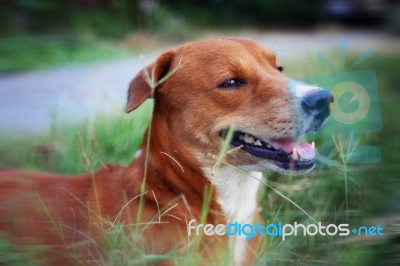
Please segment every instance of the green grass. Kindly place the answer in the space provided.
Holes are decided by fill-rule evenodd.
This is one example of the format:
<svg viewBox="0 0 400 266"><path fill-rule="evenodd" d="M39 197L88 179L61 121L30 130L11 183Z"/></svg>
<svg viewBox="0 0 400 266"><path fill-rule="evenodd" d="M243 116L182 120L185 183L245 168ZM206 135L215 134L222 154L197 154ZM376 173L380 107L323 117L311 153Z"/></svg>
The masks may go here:
<svg viewBox="0 0 400 266"><path fill-rule="evenodd" d="M398 154L400 147L398 115L400 111L398 86L400 78L397 72L400 65L400 55L376 55L356 69L374 68L377 74L383 130L377 132L367 133L360 136L359 143L372 145L380 149L382 155L381 164L349 164L346 159L359 138L352 138L348 135L334 135L326 130L315 136L318 147L324 148L323 139L335 139L337 146L333 145L332 157L327 159L334 165L329 168L320 168L301 178L267 173L265 181L270 187L265 186L261 202L264 207L263 217L266 223L291 223L295 221L306 224L313 222L305 213L324 224L348 223L352 226L381 224L385 229L385 236L372 238L367 241L349 237L346 241L338 237L290 237L285 241L269 236L263 244L268 248L267 256L260 258L261 265L366 265L393 264L400 261L397 256L400 246L395 242L394 225L390 217L399 212L399 195L400 162ZM7 135L8 142L3 141L0 146L0 162L2 166L65 173L76 173L86 171L90 168L98 168L104 162L126 165L133 159L151 115L151 101L131 114L114 117L100 116L92 123L83 123L55 128L47 135L26 137L21 139L11 139ZM146 254L137 249L131 235L124 234L118 222L110 224L110 233L100 245L106 255L103 264L122 265L137 263L142 264L149 264L162 258L151 254ZM289 76L298 77L320 75L333 72L311 58L306 68L299 68L300 62L293 62L285 66ZM5 256L9 265L19 265L18 261L13 264L13 258L19 250L8 242L0 242L0 254ZM175 261L179 264L195 265L202 257L191 258L194 254ZM173 250L167 257L177 258ZM274 189L282 193L284 197L275 192ZM343 68L336 71L351 71Z"/></svg>
<svg viewBox="0 0 400 266"><path fill-rule="evenodd" d="M93 37L87 37L85 38L72 35L67 35L24 35L12 36L0 39L0 72L14 72L31 70L49 68L55 66L78 63L85 63L94 62L107 59L121 57L132 54L132 51L122 47L115 41L100 39Z"/></svg>
<svg viewBox="0 0 400 266"><path fill-rule="evenodd" d="M23 168L35 170L43 170L62 173L72 174L87 171L85 168L85 159L93 167L100 167L102 163L117 163L125 165L132 161L135 153L141 143L143 134L151 116L151 102L147 102L132 114L126 114L116 117L106 117L103 115L98 115L94 122L86 122L75 125L69 125L58 128L54 128L46 135L39 135L15 139L10 142L0 142L0 159L1 165L16 168ZM6 137L12 139L10 136L3 136L3 141ZM82 157L84 153L86 158Z"/></svg>

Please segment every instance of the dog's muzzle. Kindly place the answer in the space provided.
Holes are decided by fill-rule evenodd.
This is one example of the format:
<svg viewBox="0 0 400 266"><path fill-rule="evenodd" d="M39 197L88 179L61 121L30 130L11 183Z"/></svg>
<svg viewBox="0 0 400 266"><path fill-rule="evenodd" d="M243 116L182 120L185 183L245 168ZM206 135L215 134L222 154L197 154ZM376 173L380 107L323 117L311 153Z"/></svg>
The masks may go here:
<svg viewBox="0 0 400 266"><path fill-rule="evenodd" d="M308 132L315 132L321 127L330 113L330 103L333 102L333 96L326 90L315 86L311 86L297 81L289 80L287 85L289 100L289 109L291 117L291 123L290 127L292 135L272 138L262 138L256 133L250 132L246 132L246 129L236 130L230 140L230 144L234 147L240 147L241 150L259 158L269 165L273 165L274 170L286 172L291 170L291 173L301 173L311 170L315 165L316 159L315 142L310 143L299 138ZM224 140L228 133L228 129L220 131L220 135Z"/></svg>

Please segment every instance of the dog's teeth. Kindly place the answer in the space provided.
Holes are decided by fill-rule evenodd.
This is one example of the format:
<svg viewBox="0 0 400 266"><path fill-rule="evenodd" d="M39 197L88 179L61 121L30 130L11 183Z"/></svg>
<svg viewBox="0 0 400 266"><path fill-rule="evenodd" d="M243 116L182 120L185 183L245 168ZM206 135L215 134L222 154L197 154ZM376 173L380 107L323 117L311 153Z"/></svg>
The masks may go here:
<svg viewBox="0 0 400 266"><path fill-rule="evenodd" d="M297 147L296 149L294 146L293 151L291 155L292 159L296 161L299 159L299 158L297 151Z"/></svg>
<svg viewBox="0 0 400 266"><path fill-rule="evenodd" d="M256 140L254 143L254 145L258 146L262 146L262 144L260 140Z"/></svg>
<svg viewBox="0 0 400 266"><path fill-rule="evenodd" d="M313 150L314 148L315 150L315 144L314 140L311 144Z"/></svg>
<svg viewBox="0 0 400 266"><path fill-rule="evenodd" d="M250 144L254 143L255 140L253 139L255 138L247 134L245 134L244 139L245 142Z"/></svg>

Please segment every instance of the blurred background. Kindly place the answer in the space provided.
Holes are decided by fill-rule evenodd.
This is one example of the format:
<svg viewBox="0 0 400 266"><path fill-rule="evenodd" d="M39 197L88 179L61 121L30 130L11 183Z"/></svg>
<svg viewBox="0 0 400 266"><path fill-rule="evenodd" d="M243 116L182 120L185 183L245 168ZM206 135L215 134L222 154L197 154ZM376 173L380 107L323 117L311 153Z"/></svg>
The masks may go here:
<svg viewBox="0 0 400 266"><path fill-rule="evenodd" d="M151 101L130 115L123 114L128 83L138 71L152 61L164 50L188 41L219 36L236 35L252 38L277 53L287 76L316 83L321 76L329 90L337 77L372 85L372 118L379 121L379 126L368 129L355 125L358 130L342 132L334 131L332 126L314 137L320 150L320 168L302 179L277 175L268 178L269 183L298 204L316 219L326 223L349 223L354 226L379 224L385 229L383 237L297 237L283 242L277 239L267 239L268 255L261 258L261 265L396 265L400 264L400 162L398 154L400 147L399 101L400 97L400 2L393 0L311 0L307 1L223 0L182 1L172 0L117 0L113 1L95 0L2 0L0 7L0 166L65 173L75 173L91 170L82 160L82 153L88 154L90 168L99 168L104 161L126 165L131 161L151 116ZM265 222L311 222L304 213L268 188L262 197L266 208ZM0 264L11 265L41 262L32 252L23 252L0 234ZM360 145L373 147L373 155L362 151L364 162L353 148ZM368 69L371 80L362 78L358 73ZM116 248L105 245L103 252L107 253ZM127 265L121 257L120 265Z"/></svg>
<svg viewBox="0 0 400 266"><path fill-rule="evenodd" d="M229 31L233 34L240 32L256 32L264 34L273 31L284 33L288 31L317 32L333 32L337 33L356 28L361 31L370 32L381 32L400 34L400 8L397 0L312 0L301 3L296 1L226 0L193 1L121 0L110 1L96 0L71 0L67 1L35 0L2 0L0 4L1 60L0 71L7 72L28 70L75 62L82 62L116 57L124 52L143 51L173 43L199 38L211 31ZM376 38L370 36L371 41Z"/></svg>

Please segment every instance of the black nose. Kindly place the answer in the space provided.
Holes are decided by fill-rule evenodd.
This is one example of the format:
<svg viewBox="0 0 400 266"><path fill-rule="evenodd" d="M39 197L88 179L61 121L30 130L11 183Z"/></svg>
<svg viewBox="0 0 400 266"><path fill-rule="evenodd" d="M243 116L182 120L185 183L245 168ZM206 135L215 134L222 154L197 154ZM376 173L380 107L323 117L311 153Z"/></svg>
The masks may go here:
<svg viewBox="0 0 400 266"><path fill-rule="evenodd" d="M334 100L334 99L331 93L323 89L320 89L313 92L306 96L302 99L302 106L306 113L310 114L315 116L315 118L323 120L329 116L330 110L329 106Z"/></svg>

